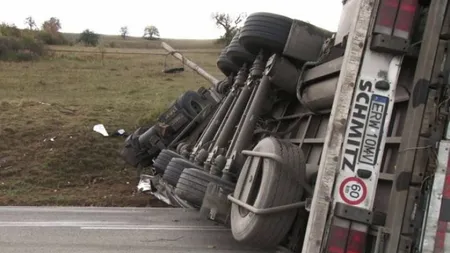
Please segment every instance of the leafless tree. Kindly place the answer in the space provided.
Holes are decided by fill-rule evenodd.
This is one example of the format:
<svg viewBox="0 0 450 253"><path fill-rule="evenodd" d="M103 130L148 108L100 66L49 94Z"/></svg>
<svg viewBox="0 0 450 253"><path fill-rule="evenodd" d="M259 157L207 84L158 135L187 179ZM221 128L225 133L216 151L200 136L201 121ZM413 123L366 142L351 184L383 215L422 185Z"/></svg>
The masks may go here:
<svg viewBox="0 0 450 253"><path fill-rule="evenodd" d="M215 22L217 26L218 27L224 29L224 33L219 40L223 42L228 45L231 41L234 36L239 30L239 24L246 18L246 14L245 13L241 13L236 16L233 16L229 14L225 13L219 13L217 12L212 14L212 18Z"/></svg>
<svg viewBox="0 0 450 253"><path fill-rule="evenodd" d="M25 23L31 31L32 30L35 28L36 28L36 24L34 19L30 16L25 19Z"/></svg>
<svg viewBox="0 0 450 253"><path fill-rule="evenodd" d="M120 28L120 33L122 38L125 39L126 39L127 35L128 37L129 30L128 32L128 27L126 26L124 26Z"/></svg>

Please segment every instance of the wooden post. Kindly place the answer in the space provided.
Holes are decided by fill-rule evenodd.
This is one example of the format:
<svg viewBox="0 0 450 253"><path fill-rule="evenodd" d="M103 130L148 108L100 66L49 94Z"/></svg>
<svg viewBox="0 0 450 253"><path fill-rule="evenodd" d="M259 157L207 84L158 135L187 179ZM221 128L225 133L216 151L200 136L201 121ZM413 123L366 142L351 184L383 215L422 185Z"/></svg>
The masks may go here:
<svg viewBox="0 0 450 253"><path fill-rule="evenodd" d="M214 88L216 88L216 87L219 82L220 81L213 76L208 73L203 69L193 62L185 57L180 53L171 47L171 46L164 42L162 42L162 47L166 50L174 57L179 60L185 65L192 69L211 83L213 84Z"/></svg>

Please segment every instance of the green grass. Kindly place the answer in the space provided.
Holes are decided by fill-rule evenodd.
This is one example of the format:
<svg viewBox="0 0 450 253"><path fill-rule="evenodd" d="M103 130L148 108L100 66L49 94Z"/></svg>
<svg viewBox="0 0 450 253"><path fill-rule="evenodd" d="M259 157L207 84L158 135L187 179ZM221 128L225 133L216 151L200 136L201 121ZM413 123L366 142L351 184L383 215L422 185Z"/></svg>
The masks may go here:
<svg viewBox="0 0 450 253"><path fill-rule="evenodd" d="M118 155L119 151L124 139L120 137L104 137L92 131L94 124L103 123L110 132L122 128L129 132L134 131L139 125L150 123L176 98L185 90L195 90L201 86L209 87L209 83L190 70L177 74L163 74L164 56L143 54L131 55L106 54L102 62L100 54L64 52L39 61L22 63L0 62L0 78L1 82L0 113L0 205L89 205L112 206L144 206L157 204L147 196L135 195L136 174L134 169L127 166ZM218 53L188 53L184 54L218 78L223 78L215 65ZM176 66L180 63L169 56L168 66Z"/></svg>

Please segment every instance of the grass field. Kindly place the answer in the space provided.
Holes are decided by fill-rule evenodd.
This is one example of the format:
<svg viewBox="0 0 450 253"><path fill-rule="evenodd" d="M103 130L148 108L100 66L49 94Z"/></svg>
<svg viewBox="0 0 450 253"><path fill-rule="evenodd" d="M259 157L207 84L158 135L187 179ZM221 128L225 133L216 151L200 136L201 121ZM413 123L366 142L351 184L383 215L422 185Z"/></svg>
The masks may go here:
<svg viewBox="0 0 450 253"><path fill-rule="evenodd" d="M216 49L222 46L218 44L213 40L204 40L182 39L171 39L151 40L147 40L143 38L139 37L128 37L125 39L119 36L113 35L100 35L99 44L109 47L113 46L114 48L149 49L160 49L161 41L165 41L175 48L180 49ZM63 35L71 42L75 43L79 36L79 34L73 33L64 33Z"/></svg>
<svg viewBox="0 0 450 253"><path fill-rule="evenodd" d="M62 52L55 52L51 57L34 62L18 63L0 62L0 205L60 205L135 206L158 205L158 201L152 200L147 196L135 195L136 175L135 170L129 167L119 158L118 153L124 139L120 137L104 137L92 131L94 124L103 123L110 132L122 128L130 132L135 130L137 126L151 122L172 101L184 91L202 86L208 87L209 83L190 70L177 74L162 74L165 56L161 55L135 54L106 54L102 60L101 54L73 52L66 52L73 47L68 47ZM215 46L205 48L206 53L188 52L184 54L218 78L224 78L214 65L219 52L207 51ZM167 60L169 66L180 66L179 62L169 56ZM195 48L188 45L181 49Z"/></svg>

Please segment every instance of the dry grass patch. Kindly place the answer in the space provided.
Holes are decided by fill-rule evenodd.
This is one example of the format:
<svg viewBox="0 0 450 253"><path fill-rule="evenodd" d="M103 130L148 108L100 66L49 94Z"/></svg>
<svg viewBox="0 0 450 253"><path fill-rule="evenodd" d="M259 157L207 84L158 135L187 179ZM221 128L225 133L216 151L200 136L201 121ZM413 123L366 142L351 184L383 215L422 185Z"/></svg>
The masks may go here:
<svg viewBox="0 0 450 253"><path fill-rule="evenodd" d="M136 175L134 170L126 165L118 156L119 149L123 142L123 138L104 137L92 131L92 127L98 123L103 123L110 132L122 128L133 132L138 125L151 123L160 112L184 91L202 86L209 87L208 83L192 71L176 74L163 74L164 57L156 55L105 55L103 62L99 54L56 53L53 57L47 60L20 63L0 62L0 205L64 205L135 206L158 205L156 201L135 194ZM217 53L190 54L185 54L219 78L223 77L215 67ZM169 58L169 66L175 66L179 64L176 60Z"/></svg>

